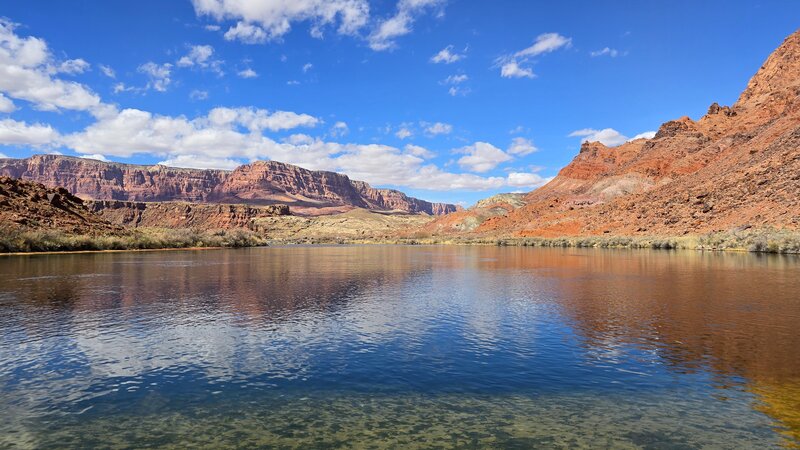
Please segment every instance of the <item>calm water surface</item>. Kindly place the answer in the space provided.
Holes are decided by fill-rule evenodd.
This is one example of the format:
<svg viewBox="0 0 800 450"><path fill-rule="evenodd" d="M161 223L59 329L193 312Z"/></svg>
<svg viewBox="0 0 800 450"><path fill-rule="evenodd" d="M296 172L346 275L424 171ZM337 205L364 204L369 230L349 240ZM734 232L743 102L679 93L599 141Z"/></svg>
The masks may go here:
<svg viewBox="0 0 800 450"><path fill-rule="evenodd" d="M472 448L590 447L595 448L761 448L800 446L800 259L787 257L686 252L510 248L365 246L361 247L295 247L208 251L0 257L0 448L284 447L309 448Z"/></svg>

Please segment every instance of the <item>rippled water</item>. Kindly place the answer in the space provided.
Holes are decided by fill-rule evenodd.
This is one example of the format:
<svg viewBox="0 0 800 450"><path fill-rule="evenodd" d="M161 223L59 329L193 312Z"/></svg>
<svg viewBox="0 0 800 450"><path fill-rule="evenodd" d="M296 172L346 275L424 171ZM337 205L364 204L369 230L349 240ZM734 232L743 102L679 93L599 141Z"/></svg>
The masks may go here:
<svg viewBox="0 0 800 450"><path fill-rule="evenodd" d="M800 259L789 257L685 252L465 247L342 246L338 247L294 247L235 250L2 257L0 266L0 447L72 448L221 447L371 448L492 447L734 448L799 446L800 438Z"/></svg>

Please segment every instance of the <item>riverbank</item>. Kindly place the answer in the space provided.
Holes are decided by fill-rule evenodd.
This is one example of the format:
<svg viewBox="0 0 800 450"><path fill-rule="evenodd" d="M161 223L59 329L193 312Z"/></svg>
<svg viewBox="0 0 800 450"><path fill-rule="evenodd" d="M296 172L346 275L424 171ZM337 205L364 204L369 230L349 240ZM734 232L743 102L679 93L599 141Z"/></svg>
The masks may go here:
<svg viewBox="0 0 800 450"><path fill-rule="evenodd" d="M0 254L64 253L69 252L167 250L253 247L271 245L468 245L585 248L645 249L725 251L785 254L800 254L800 231L769 229L744 230L675 237L618 236L569 236L554 238L522 237L452 236L427 236L401 237L379 236L354 237L350 235L339 237L328 235L316 236L300 233L293 237L283 235L278 237L243 229L210 231L206 230L147 228L139 228L126 235L71 235L56 231L28 231L0 230Z"/></svg>
<svg viewBox="0 0 800 450"><path fill-rule="evenodd" d="M181 249L252 247L266 245L268 241L265 237L249 230L238 229L230 230L205 230L150 228L139 228L124 234L78 235L65 233L61 231L31 231L12 229L0 229L0 253L47 253L86 251L115 251L138 250Z"/></svg>

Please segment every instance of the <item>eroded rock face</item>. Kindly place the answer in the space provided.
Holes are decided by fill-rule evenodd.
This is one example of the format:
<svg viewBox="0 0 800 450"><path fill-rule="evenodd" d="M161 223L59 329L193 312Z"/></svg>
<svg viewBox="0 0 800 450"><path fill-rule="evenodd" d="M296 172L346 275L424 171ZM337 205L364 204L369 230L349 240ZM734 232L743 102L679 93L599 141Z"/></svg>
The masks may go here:
<svg viewBox="0 0 800 450"><path fill-rule="evenodd" d="M42 184L8 177L0 176L0 233L9 229L32 231L60 231L72 234L90 235L103 234L116 234L121 235L128 233L122 227L111 223L91 212L82 200L63 188L48 188Z"/></svg>
<svg viewBox="0 0 800 450"><path fill-rule="evenodd" d="M366 183L351 180L345 175L332 172L307 170L296 166L272 161L260 161L241 166L233 171L189 169L110 163L57 155L36 155L26 159L0 159L0 175L36 181L49 186L62 186L72 193L89 199L140 202L170 201L212 203L243 203L256 205L285 204L309 208L352 207L384 211L393 210L411 213L444 214L458 210L455 205L428 202L409 197L399 191L373 188Z"/></svg>
<svg viewBox="0 0 800 450"><path fill-rule="evenodd" d="M602 234L631 235L677 235L723 231L746 225L800 229L800 35L799 31L791 35L768 59L751 80L735 105L728 107L712 104L707 114L697 121L684 117L662 124L653 140L641 139L610 148L598 142L583 143L579 155L548 184L526 195L525 205L487 219L471 232L475 234L548 237ZM428 230L449 233L460 228L453 226L453 216L433 221ZM460 220L464 224L469 217L468 210Z"/></svg>
<svg viewBox="0 0 800 450"><path fill-rule="evenodd" d="M255 220L270 217L290 215L289 207L284 205L252 206L240 204L215 204L172 202L160 202L152 203L109 200L86 201L89 210L112 223L128 227L152 227L185 228L208 230L240 228L254 229Z"/></svg>

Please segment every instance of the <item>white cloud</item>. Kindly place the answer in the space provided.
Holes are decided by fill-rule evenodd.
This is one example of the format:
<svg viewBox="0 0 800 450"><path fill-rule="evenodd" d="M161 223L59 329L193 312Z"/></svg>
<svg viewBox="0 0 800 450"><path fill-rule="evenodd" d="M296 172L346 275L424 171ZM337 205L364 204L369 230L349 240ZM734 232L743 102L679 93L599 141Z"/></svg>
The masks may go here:
<svg viewBox="0 0 800 450"><path fill-rule="evenodd" d="M400 139L405 139L411 137L413 134L411 130L405 127L401 127L394 135Z"/></svg>
<svg viewBox="0 0 800 450"><path fill-rule="evenodd" d="M90 68L90 64L82 59L71 59L62 62L58 67L58 72L72 75L79 74L83 73Z"/></svg>
<svg viewBox="0 0 800 450"><path fill-rule="evenodd" d="M348 134L349 130L348 126L345 122L341 121L337 121L330 130L331 136L336 137L342 137Z"/></svg>
<svg viewBox="0 0 800 450"><path fill-rule="evenodd" d="M189 53L178 60L176 64L179 67L188 67L186 68L196 67L207 70L210 70L216 73L220 76L225 75L222 69L223 61L212 58L214 51L213 47L209 45L192 45L190 49Z"/></svg>
<svg viewBox="0 0 800 450"><path fill-rule="evenodd" d="M428 9L443 5L446 0L399 0L395 15L381 22L378 26L368 37L369 44L370 48L376 51L381 51L391 49L395 47L397 38L410 33L417 15L421 14Z"/></svg>
<svg viewBox="0 0 800 450"><path fill-rule="evenodd" d="M305 73L306 73L313 68L313 64L311 63L307 63L302 66L302 72Z"/></svg>
<svg viewBox="0 0 800 450"><path fill-rule="evenodd" d="M538 36L537 37L533 45L514 54L515 58L534 57L545 53L549 53L562 48L567 48L571 46L572 40L557 33L546 33Z"/></svg>
<svg viewBox="0 0 800 450"><path fill-rule="evenodd" d="M545 178L535 173L511 172L507 178L507 183L509 186L523 188L537 188L542 186L553 179L551 178Z"/></svg>
<svg viewBox="0 0 800 450"><path fill-rule="evenodd" d="M557 33L545 33L538 35L533 45L510 55L506 55L497 59L496 63L501 69L501 76L505 78L535 78L533 71L529 67L525 67L525 64L530 62L530 59L540 55L548 53L564 48L570 48L572 40Z"/></svg>
<svg viewBox="0 0 800 450"><path fill-rule="evenodd" d="M569 134L568 137L582 137L581 142L600 142L607 146L616 146L626 142L628 138L612 128L608 128L600 130L588 128L586 129L576 130Z"/></svg>
<svg viewBox="0 0 800 450"><path fill-rule="evenodd" d="M521 125L518 126L514 128L509 131L509 134L518 134L522 133L526 131L526 128Z"/></svg>
<svg viewBox="0 0 800 450"><path fill-rule="evenodd" d="M17 109L15 105L14 105L13 101L6 97L0 92L0 112L5 113L10 113Z"/></svg>
<svg viewBox="0 0 800 450"><path fill-rule="evenodd" d="M451 86L448 90L448 94L455 97L456 96L464 96L468 95L471 91L471 89L459 86Z"/></svg>
<svg viewBox="0 0 800 450"><path fill-rule="evenodd" d="M295 80L289 80L288 82L287 80L287 85L294 86L302 84L299 81Z"/></svg>
<svg viewBox="0 0 800 450"><path fill-rule="evenodd" d="M627 142L642 138L647 139L652 139L656 133L655 131L647 131L636 135L632 138L629 138L616 130L611 128L608 128L600 130L589 128L574 131L567 136L570 137L582 137L581 142L598 142L611 147L620 145Z"/></svg>
<svg viewBox="0 0 800 450"><path fill-rule="evenodd" d="M30 102L38 109L52 111L60 109L83 110L90 110L100 105L100 98L88 88L78 83L52 77L60 64L55 61L44 40L34 37L20 37L14 31L16 25L6 20L0 19L0 91L10 98L24 100Z"/></svg>
<svg viewBox="0 0 800 450"><path fill-rule="evenodd" d="M517 137L512 140L512 143L508 150L509 154L522 156L530 154L536 152L538 149L533 144L531 140L521 137Z"/></svg>
<svg viewBox="0 0 800 450"><path fill-rule="evenodd" d="M656 131L645 131L647 132L640 133L636 135L632 138L629 140L646 139L652 139L656 136Z"/></svg>
<svg viewBox="0 0 800 450"><path fill-rule="evenodd" d="M464 82L468 80L469 79L467 75L463 74L458 74L456 75L452 75L448 76L445 80L443 80L442 84L449 85L456 85Z"/></svg>
<svg viewBox="0 0 800 450"><path fill-rule="evenodd" d="M232 170L243 164L241 161L227 158L223 158L205 157L201 155L179 155L159 162L158 164L164 166L186 168L204 169L211 168Z"/></svg>
<svg viewBox="0 0 800 450"><path fill-rule="evenodd" d="M224 34L224 38L229 41L237 40L246 44L260 44L266 42L269 36L265 30L259 26L239 21L235 26L228 29Z"/></svg>
<svg viewBox="0 0 800 450"><path fill-rule="evenodd" d="M422 125L426 127L425 130L426 133L434 136L442 134L450 134L453 129L452 125L445 123L437 122L432 124L422 123Z"/></svg>
<svg viewBox="0 0 800 450"><path fill-rule="evenodd" d="M89 154L98 153L124 157L129 157L137 153L163 155L194 154L221 152L227 157L258 156L250 150L264 138L260 135L265 130L278 131L301 127L311 127L318 124L319 120L309 115L283 111L270 112L262 109L246 108L215 108L205 116L192 120L180 116L176 117L162 116L135 109L125 109L109 115L89 126L82 132L69 135L64 138L66 144L80 153Z"/></svg>
<svg viewBox="0 0 800 450"><path fill-rule="evenodd" d="M510 61L501 65L501 76L505 78L534 78L535 75L531 69L527 68L520 67L516 61Z"/></svg>
<svg viewBox="0 0 800 450"><path fill-rule="evenodd" d="M149 80L146 88L151 88L157 91L162 92L166 91L171 82L171 71L172 65L169 63L162 64L160 65L153 62L147 62L137 68L137 71L148 76Z"/></svg>
<svg viewBox="0 0 800 450"><path fill-rule="evenodd" d="M25 122L9 119L0 120L0 145L27 145L36 147L54 144L59 140L59 133L49 125L41 124L33 124L29 125Z"/></svg>
<svg viewBox="0 0 800 450"><path fill-rule="evenodd" d="M435 157L436 155L435 153L423 147L416 145L408 144L404 147L405 153L425 159L429 159Z"/></svg>
<svg viewBox="0 0 800 450"><path fill-rule="evenodd" d="M439 84L450 85L448 92L451 96L466 95L472 91L467 87L460 86L469 79L467 75L463 74L459 74L455 75L450 75Z"/></svg>
<svg viewBox="0 0 800 450"><path fill-rule="evenodd" d="M96 160L104 162L109 162L109 161L104 155L100 154L89 154L87 155L83 155L79 157L86 159Z"/></svg>
<svg viewBox="0 0 800 450"><path fill-rule="evenodd" d="M459 166L466 170L481 173L494 169L499 164L512 160L513 158L498 148L488 143L482 142L477 142L474 144L461 149L458 151L467 155L462 157L458 161Z"/></svg>
<svg viewBox="0 0 800 450"><path fill-rule="evenodd" d="M239 71L237 74L239 77L248 79L250 78L254 78L258 77L258 76L257 72L250 68L246 68L246 69Z"/></svg>
<svg viewBox="0 0 800 450"><path fill-rule="evenodd" d="M215 32L220 30L222 28L218 25L211 24L203 26L205 27L203 28L208 31L212 31Z"/></svg>
<svg viewBox="0 0 800 450"><path fill-rule="evenodd" d="M208 99L209 95L208 91L200 90L192 90L189 95L189 98L193 100L204 100Z"/></svg>
<svg viewBox="0 0 800 450"><path fill-rule="evenodd" d="M279 38L289 32L293 22L311 22L311 34L317 37L322 36L323 27L338 24L337 34L354 35L367 23L369 16L369 5L367 0L256 0L252 1L230 0L191 0L197 15L210 17L219 22L230 20L238 20L237 24L225 33L225 38L229 40L239 40L246 43L260 43Z"/></svg>
<svg viewBox="0 0 800 450"><path fill-rule="evenodd" d="M464 54L460 54L456 52L453 52L453 45L449 45L430 58L430 61L434 63L441 63L450 64L458 61L464 58L465 56Z"/></svg>
<svg viewBox="0 0 800 450"><path fill-rule="evenodd" d="M605 56L609 56L613 58L618 56L621 54L618 50L607 47L604 48L600 50L590 52L590 55L593 57Z"/></svg>
<svg viewBox="0 0 800 450"><path fill-rule="evenodd" d="M116 78L116 74L114 70L110 66L104 65L100 64L102 65L99 65L100 71L106 76L110 78L114 79Z"/></svg>
<svg viewBox="0 0 800 450"><path fill-rule="evenodd" d="M8 158L8 156L2 153L0 153L0 159L7 158Z"/></svg>

